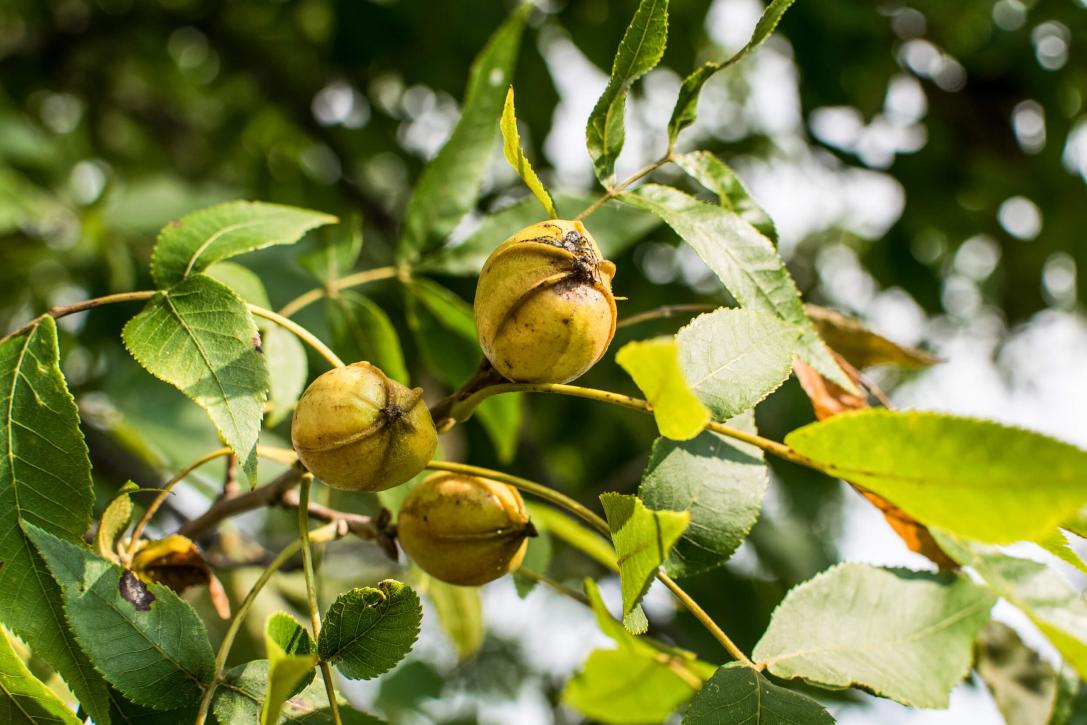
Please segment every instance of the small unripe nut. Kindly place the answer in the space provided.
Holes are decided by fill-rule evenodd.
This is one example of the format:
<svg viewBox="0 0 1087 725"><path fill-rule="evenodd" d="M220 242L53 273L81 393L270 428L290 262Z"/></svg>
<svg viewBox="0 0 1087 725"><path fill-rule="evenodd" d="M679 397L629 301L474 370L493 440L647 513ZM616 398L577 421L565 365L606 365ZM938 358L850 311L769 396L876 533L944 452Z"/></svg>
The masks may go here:
<svg viewBox="0 0 1087 725"><path fill-rule="evenodd" d="M482 351L497 371L512 382L568 382L583 374L603 356L614 335L617 315L611 285L616 266L603 258L594 240L580 221L550 220L526 227L505 241L489 257L479 277L474 304L475 319Z"/></svg>
<svg viewBox="0 0 1087 725"><path fill-rule="evenodd" d="M313 475L334 488L361 491L380 491L402 484L420 472L432 458L437 445L437 434L428 408L422 401L422 390L409 388L389 378L377 367L367 362L357 362L325 373L312 382L299 400L292 421L292 443L301 461Z"/></svg>
<svg viewBox="0 0 1087 725"><path fill-rule="evenodd" d="M479 586L516 570L522 562L527 546L526 536L534 535L523 500L515 488L489 479L440 471L428 477L411 491L401 506L397 522L397 535L404 550L425 572L442 581L462 586Z"/></svg>

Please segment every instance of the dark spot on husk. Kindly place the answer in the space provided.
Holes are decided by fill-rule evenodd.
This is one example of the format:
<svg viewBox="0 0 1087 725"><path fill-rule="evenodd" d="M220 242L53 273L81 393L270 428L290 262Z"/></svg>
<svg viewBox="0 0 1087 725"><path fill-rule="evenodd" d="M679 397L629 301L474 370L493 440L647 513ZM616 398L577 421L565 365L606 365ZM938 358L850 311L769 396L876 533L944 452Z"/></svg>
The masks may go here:
<svg viewBox="0 0 1087 725"><path fill-rule="evenodd" d="M155 598L146 585L134 574L126 569L119 580L119 591L121 596L139 611L148 611Z"/></svg>
<svg viewBox="0 0 1087 725"><path fill-rule="evenodd" d="M404 410L399 404L391 403L382 408L382 412L390 423L394 423L402 419L404 415Z"/></svg>

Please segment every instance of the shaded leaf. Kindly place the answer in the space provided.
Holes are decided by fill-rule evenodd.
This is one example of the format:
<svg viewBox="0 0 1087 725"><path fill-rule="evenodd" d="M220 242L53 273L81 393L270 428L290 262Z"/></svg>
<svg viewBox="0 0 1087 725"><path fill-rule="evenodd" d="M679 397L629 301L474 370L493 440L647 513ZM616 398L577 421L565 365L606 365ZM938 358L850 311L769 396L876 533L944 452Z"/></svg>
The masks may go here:
<svg viewBox="0 0 1087 725"><path fill-rule="evenodd" d="M677 165L703 186L717 195L719 204L724 208L735 212L773 242L777 242L777 233L772 221L766 213L751 197L733 170L715 155L707 151L696 151L678 155L673 159Z"/></svg>
<svg viewBox="0 0 1087 725"><path fill-rule="evenodd" d="M463 660L478 651L483 642L485 634L485 623L483 617L481 596L479 587L466 587L453 585L425 575L425 583L420 586L420 590L430 599L442 628L450 639L459 658Z"/></svg>
<svg viewBox="0 0 1087 725"><path fill-rule="evenodd" d="M975 669L990 691L1007 725L1034 725L1045 722L1053 706L1056 694L1057 674L1038 654L1024 644L1014 630L1001 622L990 621L978 636Z"/></svg>
<svg viewBox="0 0 1087 725"><path fill-rule="evenodd" d="M0 407L0 450L4 463L0 468L0 590L3 594L0 619L59 673L97 722L109 723L107 687L65 625L61 591L23 530L29 522L69 541L79 541L90 524L94 499L87 449L80 431L77 409L59 367L56 328L53 318L46 317L29 334L0 343L0 377L3 391Z"/></svg>
<svg viewBox="0 0 1087 725"><path fill-rule="evenodd" d="M884 364L889 364L901 367L925 367L940 363L939 358L919 349L899 345L870 330L860 321L828 308L807 304L805 310L827 345L858 369Z"/></svg>
<svg viewBox="0 0 1087 725"><path fill-rule="evenodd" d="M1057 689L1055 701L1046 725L1087 725L1087 685L1072 668L1064 666L1058 676Z"/></svg>
<svg viewBox="0 0 1087 725"><path fill-rule="evenodd" d="M618 572L617 558L611 543L592 530L585 527L563 513L549 507L528 502L526 504L532 522L537 528L541 528L585 554L612 571Z"/></svg>
<svg viewBox="0 0 1087 725"><path fill-rule="evenodd" d="M411 284L407 310L408 321L423 358L429 368L450 388L457 389L475 373L482 358L477 338L472 308L448 289L427 280L417 279ZM489 398L475 412L474 417L478 419L492 441L500 460L504 462L511 461L516 450L522 416L520 395L501 395Z"/></svg>
<svg viewBox="0 0 1087 725"><path fill-rule="evenodd" d="M413 261L439 245L465 214L472 210L477 199L483 176L487 169L496 137L496 123L500 117L506 88L512 80L525 19L532 6L526 3L512 12L510 16L494 33L472 64L460 118L448 141L426 167L416 184L405 211L402 235L397 250L399 261Z"/></svg>
<svg viewBox="0 0 1087 725"><path fill-rule="evenodd" d="M114 687L136 703L163 710L184 706L198 699L214 675L214 658L204 625L191 607L165 586L155 583L147 587L129 572L96 556L82 547L62 540L28 523L27 531L63 588L66 614L70 625L96 667ZM122 587L138 596L135 605L123 596Z"/></svg>
<svg viewBox="0 0 1087 725"><path fill-rule="evenodd" d="M368 298L355 292L347 290L326 301L325 309L333 345L338 353L349 361L367 361L381 368L386 375L403 384L408 384L409 378L397 331L385 311Z"/></svg>
<svg viewBox="0 0 1087 725"><path fill-rule="evenodd" d="M816 463L828 473L857 484L889 500L921 523L988 543L1008 543L1043 535L1074 514L1087 498L1087 452L1044 435L991 422L933 413L903 412L870 409L842 414L791 432L785 439L786 444Z"/></svg>
<svg viewBox="0 0 1087 725"><path fill-rule="evenodd" d="M514 103L514 90L512 84L507 91L500 123L504 154L507 161L513 168L552 219L558 216L552 198L538 177L535 171L525 156L520 140L517 124Z"/></svg>
<svg viewBox="0 0 1087 725"><path fill-rule="evenodd" d="M259 721L269 676L269 664L267 660L255 660L229 670L215 694L212 707L215 716L221 724L255 723ZM317 678L300 693L285 702L281 713L281 722L311 725L334 725L323 680ZM381 719L353 710L342 698L337 698L343 725L384 725Z"/></svg>
<svg viewBox="0 0 1087 725"><path fill-rule="evenodd" d="M232 201L191 213L167 224L159 233L152 258L151 269L155 283L161 289L172 287L191 275L201 272L216 262L241 254L273 245L294 243L310 229L337 222L336 218L330 215L281 205L261 202Z"/></svg>
<svg viewBox="0 0 1087 725"><path fill-rule="evenodd" d="M230 288L245 302L266 308L271 308L271 304L263 282L257 274L243 265L228 261L216 263L205 272L206 276L210 277Z"/></svg>
<svg viewBox="0 0 1087 725"><path fill-rule="evenodd" d="M264 356L256 349L257 329L244 302L230 289L205 275L196 274L189 277L175 287L152 298L144 309L126 324L123 333L124 344L135 359L154 376L176 387L208 413L221 437L235 452L250 483L256 484L256 446L263 416L263 405L268 389L268 372Z"/></svg>
<svg viewBox="0 0 1087 725"><path fill-rule="evenodd" d="M287 418L304 390L308 379L308 362L304 346L294 334L275 324L261 326L263 354L267 365L269 378L268 401L270 408L266 416L266 426L273 427Z"/></svg>
<svg viewBox="0 0 1087 725"><path fill-rule="evenodd" d="M617 554L622 587L624 616L629 615L645 594L657 571L667 558L672 547L682 534L690 520L690 512L660 511L649 510L637 496L607 492L600 496Z"/></svg>
<svg viewBox="0 0 1087 725"><path fill-rule="evenodd" d="M418 635L422 612L418 596L410 587L393 580L383 580L377 587L355 588L339 595L328 611L318 639L318 649L321 659L333 663L343 675L351 679L371 679L389 670L409 652Z"/></svg>
<svg viewBox="0 0 1087 725"><path fill-rule="evenodd" d="M7 633L0 628L0 721L12 725L77 725L81 722L57 695L33 675L12 647Z"/></svg>
<svg viewBox="0 0 1087 725"><path fill-rule="evenodd" d="M708 431L690 441L676 442L661 438L654 443L638 492L639 496L651 510L690 511L690 524L676 543L665 563L665 572L676 577L692 576L723 565L746 537L758 518L768 483L768 472L761 449ZM749 412L728 421L728 426L755 433L754 415Z"/></svg>
<svg viewBox="0 0 1087 725"><path fill-rule="evenodd" d="M970 666L972 644L997 598L962 575L935 574L880 568L859 564L840 564L791 590L774 612L767 630L754 649L753 659L781 678L802 677L810 683L831 688L858 686L907 705L932 708L947 707L950 690L966 676Z"/></svg>
<svg viewBox="0 0 1087 725"><path fill-rule="evenodd" d="M316 248L299 255L298 260L300 264L322 283L332 282L352 271L359 258L363 243L362 219L356 214L352 214L346 221L324 234L318 236Z"/></svg>
<svg viewBox="0 0 1087 725"><path fill-rule="evenodd" d="M761 725L829 725L836 722L818 702L804 695L773 684L759 672L737 663L730 663L718 669L693 700L684 717L684 725L734 725L738 723L757 723Z"/></svg>
<svg viewBox="0 0 1087 725"><path fill-rule="evenodd" d="M500 244L522 228L540 221L539 207L534 197L528 196L483 218L478 227L457 245L446 247L419 263L417 269L456 275L478 275L488 257ZM596 240L605 258L615 258L660 224L660 220L650 214L633 214L628 207L617 204L604 204L585 223ZM595 201L596 196L585 193L577 194L559 192L554 196L560 218L571 218Z"/></svg>
<svg viewBox="0 0 1087 725"><path fill-rule="evenodd" d="M724 308L696 317L675 335L683 372L691 389L708 406L715 420L725 420L752 408L780 386L789 377L793 355L797 352L800 335L794 327L784 324L773 316L750 310Z"/></svg>
<svg viewBox="0 0 1087 725"><path fill-rule="evenodd" d="M608 83L589 116L586 132L586 144L597 178L609 187L614 176L614 165L623 147L625 134L624 122L626 98L632 84L657 65L663 54L667 38L668 12L668 0L641 0L637 9L617 49Z"/></svg>
<svg viewBox="0 0 1087 725"><path fill-rule="evenodd" d="M1087 600L1058 573L1042 564L1005 555L996 548L962 541L937 530L934 534L945 551L965 566L970 566L992 591L1023 611L1052 643L1070 665L1076 669L1081 677L1087 677Z"/></svg>
<svg viewBox="0 0 1087 725"><path fill-rule="evenodd" d="M799 291L773 244L754 227L734 212L704 203L673 188L654 184L645 184L634 191L621 194L618 198L624 202L657 215L694 249L741 305L754 311L770 313L796 329L800 339L796 354L836 383L851 391L853 384L838 366L805 314Z"/></svg>
<svg viewBox="0 0 1087 725"><path fill-rule="evenodd" d="M274 725L278 723L284 702L302 691L313 681L317 662L317 645L308 632L289 613L275 612L267 619L265 625L265 646L268 658L268 686L261 712L261 725Z"/></svg>
<svg viewBox="0 0 1087 725"><path fill-rule="evenodd" d="M680 365L679 351L673 338L658 338L653 340L627 343L616 355L616 361L634 380L652 407L653 414L662 435L673 440L688 440L698 435L710 420L710 412L688 386Z"/></svg>

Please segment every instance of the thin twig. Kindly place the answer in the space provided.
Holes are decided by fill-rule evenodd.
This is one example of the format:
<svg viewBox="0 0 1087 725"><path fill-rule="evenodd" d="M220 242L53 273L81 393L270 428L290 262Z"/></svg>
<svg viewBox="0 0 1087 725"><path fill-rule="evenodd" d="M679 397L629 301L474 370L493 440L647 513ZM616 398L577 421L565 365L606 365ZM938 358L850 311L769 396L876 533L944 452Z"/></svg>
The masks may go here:
<svg viewBox="0 0 1087 725"><path fill-rule="evenodd" d="M682 314L699 314L717 309L719 305L693 303L689 304L667 305L629 316L617 321L616 328L618 329L657 319L665 319Z"/></svg>
<svg viewBox="0 0 1087 725"><path fill-rule="evenodd" d="M291 489L299 483L304 472L301 468L292 467L271 482L233 498L222 498L214 502L206 512L197 518L184 524L179 528L178 533L193 539L197 539L217 526L226 519L245 512L277 504L285 492Z"/></svg>
<svg viewBox="0 0 1087 725"><path fill-rule="evenodd" d="M70 305L53 307L43 314L4 336L0 340L0 344L14 338L22 335L34 329L44 317L52 317L56 319L80 312L111 304L123 302L147 300L155 295L156 291L134 291L89 299Z"/></svg>
<svg viewBox="0 0 1087 725"><path fill-rule="evenodd" d="M576 216L574 221L585 219L597 210L607 202L615 198L633 183L657 169L673 160L671 149L659 159L641 168L618 184L612 187L603 195Z"/></svg>
<svg viewBox="0 0 1087 725"><path fill-rule="evenodd" d="M279 310L279 314L285 317L291 317L302 309L328 295L330 291L337 291L366 284L375 281L393 278L399 276L399 270L393 266L386 266L363 271L348 275L330 282L327 286L314 288L288 302Z"/></svg>
<svg viewBox="0 0 1087 725"><path fill-rule="evenodd" d="M343 361L328 347L309 331L286 317L267 309L249 303L248 307L251 313L259 317L269 320L291 332L321 355L334 367L344 367Z"/></svg>

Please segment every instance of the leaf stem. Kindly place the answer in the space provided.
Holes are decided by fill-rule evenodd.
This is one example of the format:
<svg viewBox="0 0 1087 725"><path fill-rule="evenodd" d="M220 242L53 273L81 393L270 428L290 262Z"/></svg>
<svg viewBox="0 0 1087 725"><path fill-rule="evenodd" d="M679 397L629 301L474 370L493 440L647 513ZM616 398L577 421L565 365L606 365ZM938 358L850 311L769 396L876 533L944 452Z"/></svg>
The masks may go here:
<svg viewBox="0 0 1087 725"><path fill-rule="evenodd" d="M699 314L716 310L720 305L693 303L690 304L667 305L652 309L626 317L618 321L616 328L618 329L657 319L664 319L683 314Z"/></svg>
<svg viewBox="0 0 1087 725"><path fill-rule="evenodd" d="M330 292L337 292L344 289L363 285L375 281L397 277L400 273L396 266L385 266L351 274L332 281L325 286L312 289L300 295L287 303L279 310L279 314L285 317L291 317L302 309L326 296L330 296Z"/></svg>
<svg viewBox="0 0 1087 725"><path fill-rule="evenodd" d="M249 311L256 316L272 321L295 335L328 361L334 367L343 367L344 363L337 355L315 336L305 328L284 316L270 310L252 304L248 304Z"/></svg>
<svg viewBox="0 0 1087 725"><path fill-rule="evenodd" d="M486 387L474 393L455 405L449 415L457 421L466 420L480 403L493 395L511 392L529 392L550 393L589 399L612 404L646 413L652 413L652 407L647 401L613 392L565 384L547 383L506 383ZM795 451L783 443L737 429L715 421L709 421L705 429L755 446L782 459L820 471L829 472L826 466L822 466Z"/></svg>
<svg viewBox="0 0 1087 725"><path fill-rule="evenodd" d="M146 300L154 296L157 291L133 291L89 299L70 305L53 307L24 325L0 338L1 343L24 334L35 328L45 316L49 316L56 319L80 312L115 303Z"/></svg>
<svg viewBox="0 0 1087 725"><path fill-rule="evenodd" d="M606 193L577 215L574 219L576 221L585 219L606 203L613 199L629 187L633 183L673 160L672 150L670 148L667 153L659 159L647 165L636 171L620 183L608 189Z"/></svg>
<svg viewBox="0 0 1087 725"><path fill-rule="evenodd" d="M321 622L315 580L309 530L309 499L313 474L305 473L302 477L299 490L298 523L307 595L307 601L315 642L320 634ZM342 725L330 663L323 660L319 662L334 725Z"/></svg>
<svg viewBox="0 0 1087 725"><path fill-rule="evenodd" d="M570 497L542 484L498 471L477 466L446 461L431 461L426 468L433 470L447 471L482 477L502 482L536 496L576 515L611 542L612 538L611 529L606 521L579 502ZM684 606L736 660L749 667L755 666L698 604L673 580L659 567L656 572L657 578L668 587Z"/></svg>
<svg viewBox="0 0 1087 725"><path fill-rule="evenodd" d="M282 566L302 548L303 542L299 539L287 545L262 572L235 613L221 643L215 659L215 677L206 688L200 704L195 723L201 725L206 721L215 690L224 677L226 662L233 643L249 610L260 592L278 569ZM338 522L334 522L311 532L310 536L312 540L326 541L338 538L341 528Z"/></svg>

